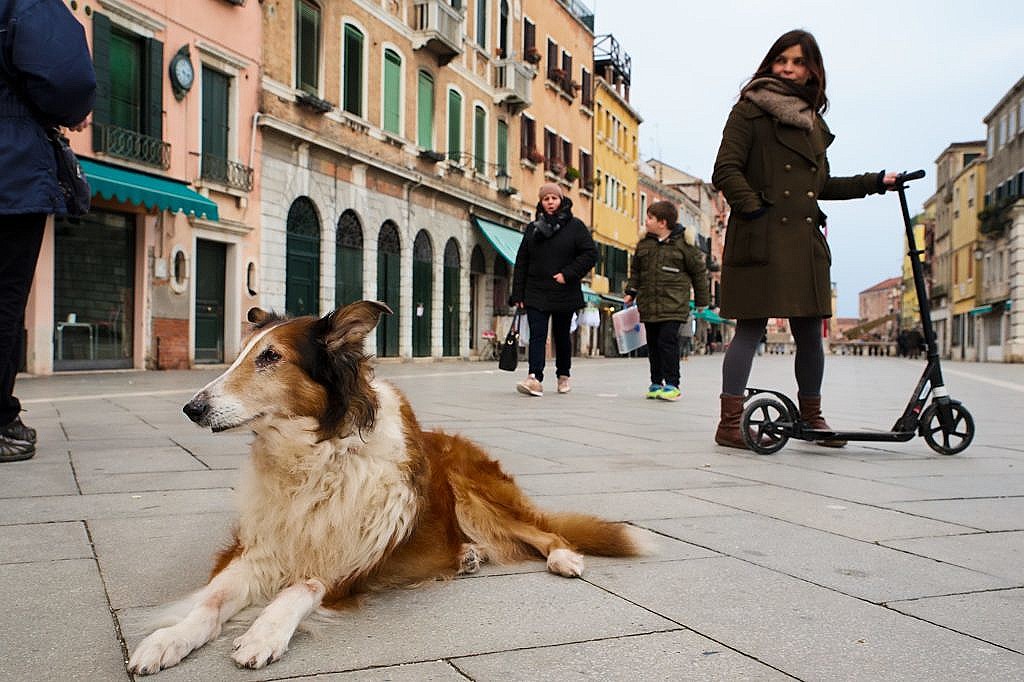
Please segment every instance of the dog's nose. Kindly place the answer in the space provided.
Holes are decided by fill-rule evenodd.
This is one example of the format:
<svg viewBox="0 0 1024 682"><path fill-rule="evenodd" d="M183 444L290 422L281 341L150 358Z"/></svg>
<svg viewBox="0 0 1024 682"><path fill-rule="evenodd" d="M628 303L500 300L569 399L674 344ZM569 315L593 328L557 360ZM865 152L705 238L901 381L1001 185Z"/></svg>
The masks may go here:
<svg viewBox="0 0 1024 682"><path fill-rule="evenodd" d="M200 394L195 397L183 407L183 411L194 423L200 423L210 407L204 395Z"/></svg>

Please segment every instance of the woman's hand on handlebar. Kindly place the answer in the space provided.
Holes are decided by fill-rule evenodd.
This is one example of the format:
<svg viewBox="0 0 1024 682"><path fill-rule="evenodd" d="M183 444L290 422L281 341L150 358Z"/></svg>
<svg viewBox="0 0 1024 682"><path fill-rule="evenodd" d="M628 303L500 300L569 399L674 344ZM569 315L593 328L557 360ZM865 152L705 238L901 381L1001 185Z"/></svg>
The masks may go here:
<svg viewBox="0 0 1024 682"><path fill-rule="evenodd" d="M895 171L890 171L885 173L882 180L883 184L887 190L891 190L895 188L897 184L899 173Z"/></svg>

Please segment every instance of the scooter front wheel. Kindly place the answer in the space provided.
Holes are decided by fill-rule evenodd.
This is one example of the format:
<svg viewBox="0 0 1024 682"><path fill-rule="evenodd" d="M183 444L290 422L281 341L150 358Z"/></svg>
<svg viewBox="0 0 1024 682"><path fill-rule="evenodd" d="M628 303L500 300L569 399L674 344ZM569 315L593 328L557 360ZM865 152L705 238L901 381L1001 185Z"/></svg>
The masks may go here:
<svg viewBox="0 0 1024 682"><path fill-rule="evenodd" d="M933 403L926 408L920 418L920 431L929 447L937 453L945 455L955 455L967 448L973 440L975 431L974 421L968 410L961 403L953 402L944 408L949 410L950 415L945 425L940 417L938 404Z"/></svg>
<svg viewBox="0 0 1024 682"><path fill-rule="evenodd" d="M787 444L790 436L784 427L791 424L789 412L782 402L773 397L761 396L749 402L742 413L740 430L745 443L755 453L763 455L774 454Z"/></svg>

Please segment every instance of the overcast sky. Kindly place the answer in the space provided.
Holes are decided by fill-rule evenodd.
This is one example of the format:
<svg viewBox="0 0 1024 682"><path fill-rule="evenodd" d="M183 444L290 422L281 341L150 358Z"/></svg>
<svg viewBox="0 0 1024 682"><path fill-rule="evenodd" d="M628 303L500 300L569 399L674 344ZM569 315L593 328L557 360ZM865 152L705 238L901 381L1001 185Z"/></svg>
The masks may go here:
<svg viewBox="0 0 1024 682"><path fill-rule="evenodd" d="M924 168L929 174L908 191L912 215L935 189L934 160L950 142L985 139L983 119L1024 73L1024 3L1007 0L982 2L905 0L885 3L801 1L767 3L730 0L588 0L596 15L596 34L612 33L632 60L631 103L644 119L640 131L641 158L657 158L709 181L724 122L741 88L777 36L795 27L815 33L825 60L830 108L825 117L836 138L828 153L833 176L888 169L903 170ZM857 293L901 271L904 232L895 193L842 202L822 202L829 219L829 239L833 254L832 278L838 285L838 316L857 317Z"/></svg>

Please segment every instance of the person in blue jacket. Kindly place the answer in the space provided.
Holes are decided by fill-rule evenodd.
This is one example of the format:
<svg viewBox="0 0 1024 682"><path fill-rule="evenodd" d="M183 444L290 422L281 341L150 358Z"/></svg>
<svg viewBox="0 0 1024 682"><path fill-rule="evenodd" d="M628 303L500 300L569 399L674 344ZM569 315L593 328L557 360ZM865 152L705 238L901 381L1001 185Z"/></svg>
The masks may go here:
<svg viewBox="0 0 1024 682"><path fill-rule="evenodd" d="M57 183L55 154L45 130L53 126L82 130L94 105L96 81L84 29L61 0L0 0L0 183L0 379L0 462L29 459L35 453L36 431L21 423L21 404L12 392L23 349L23 331L26 305L48 215L64 215L67 209Z"/></svg>

